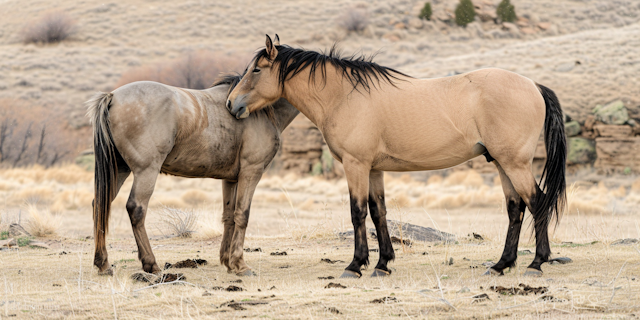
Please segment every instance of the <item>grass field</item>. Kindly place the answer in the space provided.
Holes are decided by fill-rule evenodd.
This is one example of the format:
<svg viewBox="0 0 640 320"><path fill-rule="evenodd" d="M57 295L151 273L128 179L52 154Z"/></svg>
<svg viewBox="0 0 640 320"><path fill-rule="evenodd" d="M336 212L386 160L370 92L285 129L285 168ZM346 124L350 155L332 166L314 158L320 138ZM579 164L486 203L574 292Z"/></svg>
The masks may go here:
<svg viewBox="0 0 640 320"><path fill-rule="evenodd" d="M37 239L49 245L49 250L26 246L0 251L1 282L0 316L27 318L235 318L247 317L286 319L313 318L378 318L397 317L420 318L634 318L640 314L640 252L638 243L615 245L615 240L640 237L640 220L631 205L638 197L637 184L632 179L620 180L617 186L607 179L588 187L584 181L574 184L569 192L570 208L551 237L553 257L570 257L574 262L566 264L543 265L544 275L540 278L522 277L536 247L525 230L521 238L519 264L503 277L482 277L487 262L497 261L502 251L508 220L504 211L498 181L471 171L454 173L444 177L435 175L424 181L407 176L386 176L386 186L389 202L388 218L434 228L456 234L456 243L413 242L411 247L396 244L396 260L390 264L394 274L386 278L370 278L371 266L359 280L325 279L339 276L353 255L353 239L341 239L337 233L351 229L346 198L346 182L312 178L266 176L260 184L256 194L245 247L262 251L245 253L245 259L258 276L241 278L227 273L218 261L220 237L220 186L218 181L160 176L146 222L159 266L187 259L206 259L209 263L194 269L168 269L164 273L184 273L185 279L180 283L153 285L130 278L141 269L124 205L130 181L116 199L108 241L110 260L115 266L114 277L99 276L93 265L93 242L91 232L92 174L74 165L52 169L32 168L0 171L3 231L11 222L19 222L29 230L40 224L50 227L52 234ZM173 237L160 220L163 205L196 214L199 223L192 238ZM543 289L544 293L517 294L524 285ZM371 251L371 264L377 263L378 252ZM377 240L369 239L369 249L377 249ZM239 287L244 291L226 291L231 286ZM338 288L325 288L331 283L339 283ZM483 240L474 239L473 232L482 235ZM496 285L507 289L496 293ZM276 256L271 252L287 252Z"/></svg>

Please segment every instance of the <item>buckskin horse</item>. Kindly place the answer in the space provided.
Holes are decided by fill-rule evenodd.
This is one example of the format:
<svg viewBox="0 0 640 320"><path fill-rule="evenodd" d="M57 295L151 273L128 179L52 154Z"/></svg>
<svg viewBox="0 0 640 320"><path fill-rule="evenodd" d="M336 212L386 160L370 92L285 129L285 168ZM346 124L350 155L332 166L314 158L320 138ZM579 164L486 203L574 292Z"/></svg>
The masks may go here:
<svg viewBox="0 0 640 320"><path fill-rule="evenodd" d="M497 167L507 203L509 223L504 250L500 260L485 273L502 275L504 269L515 264L524 211L528 207L533 217L537 253L524 275L542 276L541 265L549 259L548 227L553 218L557 223L566 201L565 167L567 154L562 111L555 93L548 88L520 75L505 70L489 68L449 77L433 79L416 79L393 69L378 65L365 56L343 58L333 49L327 54L280 45L276 35L276 44L267 35L266 46L255 55L242 79L228 96L227 109L240 120L283 97L313 122L322 133L333 156L343 163L348 186L355 242L354 257L341 277L361 277L361 266L368 266L368 252L365 222L368 207L377 232L380 256L372 276L390 275L387 263L395 258L387 228L383 176L383 171L404 171L433 170L452 167L482 154ZM539 186L532 172L532 162L538 139L543 129L547 158Z"/></svg>
<svg viewBox="0 0 640 320"><path fill-rule="evenodd" d="M256 186L265 170L274 157L280 145L280 133L286 128L299 112L285 100L274 101L274 104L244 121L238 121L227 112L224 105L229 91L239 80L241 76L227 76L206 90L189 90L146 81L127 84L110 93L99 93L87 102L88 114L92 121L94 134L95 170L94 226L95 250L94 265L98 267L100 274L112 274L107 255L105 241L112 202L127 177L133 172L134 181L126 206L131 222L138 249L138 256L145 272L156 273L161 271L157 264L148 239L144 224L149 200L153 192L158 174L163 173L185 177L222 179L224 231L220 249L220 261L232 273L243 275L253 274L250 268L243 260L243 246L251 202Z"/></svg>

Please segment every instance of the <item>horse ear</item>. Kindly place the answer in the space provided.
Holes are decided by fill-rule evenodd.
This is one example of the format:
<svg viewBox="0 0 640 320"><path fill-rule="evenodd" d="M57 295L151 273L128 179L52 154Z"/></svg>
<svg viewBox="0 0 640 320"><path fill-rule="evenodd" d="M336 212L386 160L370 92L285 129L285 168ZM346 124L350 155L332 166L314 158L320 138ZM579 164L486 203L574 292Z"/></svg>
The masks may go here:
<svg viewBox="0 0 640 320"><path fill-rule="evenodd" d="M280 40L278 34L275 35L274 45L279 46L280 44Z"/></svg>
<svg viewBox="0 0 640 320"><path fill-rule="evenodd" d="M272 40L271 39L267 34L266 36L266 43L265 43L267 55L269 56L269 60L273 61L276 57L278 53L278 52L274 45Z"/></svg>

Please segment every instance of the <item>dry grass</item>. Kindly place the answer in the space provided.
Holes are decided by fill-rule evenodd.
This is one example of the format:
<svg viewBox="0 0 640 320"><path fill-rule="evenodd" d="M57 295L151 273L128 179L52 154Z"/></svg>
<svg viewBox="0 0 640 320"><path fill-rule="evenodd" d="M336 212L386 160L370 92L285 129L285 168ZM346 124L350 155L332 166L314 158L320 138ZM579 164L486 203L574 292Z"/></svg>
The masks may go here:
<svg viewBox="0 0 640 320"><path fill-rule="evenodd" d="M164 206L158 213L161 222L164 229L181 238L190 238L196 229L198 221L198 216L193 210L183 210Z"/></svg>
<svg viewBox="0 0 640 320"><path fill-rule="evenodd" d="M54 215L47 209L42 209L33 204L28 204L27 209L29 216L24 225L25 230L29 232L32 236L39 237L49 237L56 236L59 228L61 227L62 221L61 217L58 215Z"/></svg>
<svg viewBox="0 0 640 320"><path fill-rule="evenodd" d="M67 13L60 11L51 11L34 20L29 22L23 29L21 35L23 43L54 43L63 41L77 32L76 23Z"/></svg>
<svg viewBox="0 0 640 320"><path fill-rule="evenodd" d="M210 196L206 193L202 191L196 189L192 189L184 192L181 197L181 200L185 203L191 206L195 207L206 203L211 201L211 200Z"/></svg>

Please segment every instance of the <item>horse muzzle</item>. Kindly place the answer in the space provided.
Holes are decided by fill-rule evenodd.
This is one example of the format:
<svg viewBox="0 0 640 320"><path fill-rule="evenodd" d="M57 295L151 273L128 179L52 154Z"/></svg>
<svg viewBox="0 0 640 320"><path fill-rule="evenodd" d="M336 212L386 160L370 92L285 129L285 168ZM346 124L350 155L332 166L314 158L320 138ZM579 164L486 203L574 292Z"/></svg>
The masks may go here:
<svg viewBox="0 0 640 320"><path fill-rule="evenodd" d="M243 119L248 117L250 113L248 111L246 102L244 101L245 96L241 96L237 98L236 98L233 104L232 104L230 100L227 100L226 106L230 113L238 119Z"/></svg>

